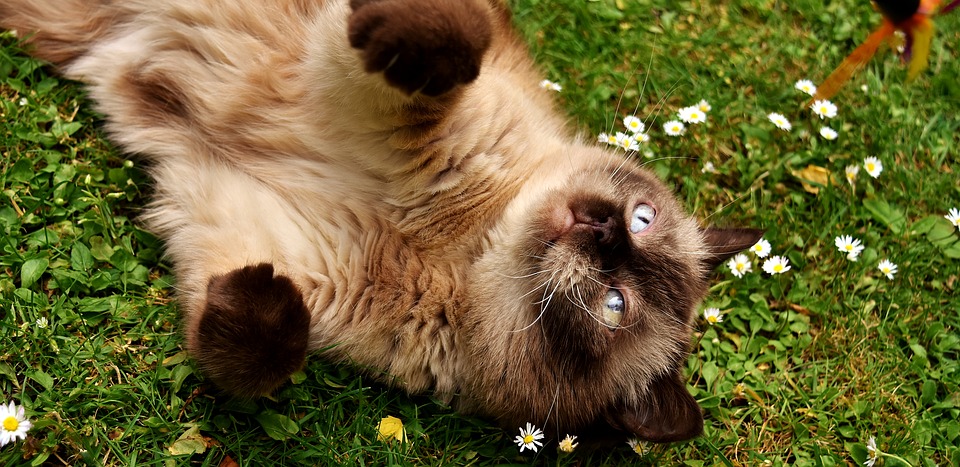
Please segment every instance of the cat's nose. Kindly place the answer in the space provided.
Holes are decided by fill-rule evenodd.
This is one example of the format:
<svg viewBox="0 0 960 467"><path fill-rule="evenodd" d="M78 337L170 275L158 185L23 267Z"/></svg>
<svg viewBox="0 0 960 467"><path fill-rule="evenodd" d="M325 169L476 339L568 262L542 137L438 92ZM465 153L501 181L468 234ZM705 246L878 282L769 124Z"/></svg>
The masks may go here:
<svg viewBox="0 0 960 467"><path fill-rule="evenodd" d="M578 229L591 231L598 245L605 247L611 246L617 243L617 238L621 228L619 220L611 209L604 206L598 206L583 205L571 207L571 211L573 215L573 227Z"/></svg>
<svg viewBox="0 0 960 467"><path fill-rule="evenodd" d="M615 225L615 221L613 217L607 217L603 220L591 220L590 225L594 232L597 242L602 245L608 245L613 242Z"/></svg>

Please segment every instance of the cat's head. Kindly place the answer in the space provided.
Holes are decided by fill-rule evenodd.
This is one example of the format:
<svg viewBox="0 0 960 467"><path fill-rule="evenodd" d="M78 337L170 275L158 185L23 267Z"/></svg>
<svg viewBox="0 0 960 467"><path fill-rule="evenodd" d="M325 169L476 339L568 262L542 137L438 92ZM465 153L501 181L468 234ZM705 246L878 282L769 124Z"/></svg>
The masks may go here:
<svg viewBox="0 0 960 467"><path fill-rule="evenodd" d="M506 427L517 427L528 422L544 427L548 436L578 435L584 441L615 442L634 437L658 443L695 438L702 430L702 411L686 389L683 373L696 310L708 287L708 279L713 268L737 252L754 244L763 233L752 229L703 229L683 210L669 189L650 173L597 150L577 149L599 152L579 159L597 161L568 172L563 183L532 197L506 215L500 236L473 272L469 303L475 304L464 317L464 339L469 349L463 398L465 407L498 419Z"/></svg>

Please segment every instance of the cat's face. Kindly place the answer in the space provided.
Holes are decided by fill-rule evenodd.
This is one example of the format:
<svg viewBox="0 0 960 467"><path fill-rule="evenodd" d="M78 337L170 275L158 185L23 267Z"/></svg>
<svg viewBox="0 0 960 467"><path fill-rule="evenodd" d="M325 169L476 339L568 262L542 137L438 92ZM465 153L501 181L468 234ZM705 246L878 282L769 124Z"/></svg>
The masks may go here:
<svg viewBox="0 0 960 467"><path fill-rule="evenodd" d="M668 189L652 175L618 159L613 164L605 153L591 156L598 162L574 173L560 186L545 192L509 220L511 232L476 268L470 303L484 305L470 310L465 318L470 358L468 401L475 409L498 417L503 425L515 427L527 422L546 427L548 436L577 435L586 440L618 441L631 436L656 441L675 441L698 435L703 425L699 407L686 390L680 370L686 357L696 307L706 292L709 270L733 251L748 247L758 238L760 232L738 230L732 235L704 232L683 210Z"/></svg>

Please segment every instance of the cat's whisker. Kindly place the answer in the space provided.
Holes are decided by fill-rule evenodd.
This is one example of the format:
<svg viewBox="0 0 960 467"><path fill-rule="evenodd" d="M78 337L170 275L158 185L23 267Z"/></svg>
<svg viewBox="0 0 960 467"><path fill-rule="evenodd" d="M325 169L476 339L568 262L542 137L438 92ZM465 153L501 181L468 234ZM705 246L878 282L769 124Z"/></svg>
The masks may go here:
<svg viewBox="0 0 960 467"><path fill-rule="evenodd" d="M679 88L680 78L678 78L670 87L664 95L658 101L655 107L654 113L652 116L648 116L648 119L656 119L665 106L665 103L674 92ZM649 122L644 121L645 125Z"/></svg>
<svg viewBox="0 0 960 467"><path fill-rule="evenodd" d="M650 75L649 71L644 74L644 79L641 85L639 96L643 96L645 92L646 86ZM647 70L652 69L652 65L653 59L655 55L656 49L656 42L651 50L650 58L649 58L647 66ZM638 99L637 104L634 109L634 115L637 113L640 107L640 99Z"/></svg>
<svg viewBox="0 0 960 467"><path fill-rule="evenodd" d="M524 257L535 259L543 261L548 261L548 258L543 256L530 254L525 254Z"/></svg>
<svg viewBox="0 0 960 467"><path fill-rule="evenodd" d="M704 218L704 223L715 215L719 214L727 208L732 205L736 203L753 192L752 189L747 192L740 195L734 199L717 209L713 212L708 215Z"/></svg>
<svg viewBox="0 0 960 467"><path fill-rule="evenodd" d="M610 178L611 182L616 186L620 187L626 179L626 173L621 174L621 169L632 159L626 156L621 159L620 164L611 173Z"/></svg>
<svg viewBox="0 0 960 467"><path fill-rule="evenodd" d="M502 273L498 272L496 274L502 277L513 279L521 279L533 277L550 272L549 270L539 270L541 271L536 271L529 274L517 276Z"/></svg>
<svg viewBox="0 0 960 467"><path fill-rule="evenodd" d="M572 294L576 296L577 300L581 303L577 303L568 297L568 301L576 307L581 309L585 311L590 318L602 326L609 328L610 326L601 320L594 311L589 308L584 301L577 288L575 284L572 290Z"/></svg>
<svg viewBox="0 0 960 467"><path fill-rule="evenodd" d="M525 298L528 296L541 289L544 289L544 293L545 293L550 284L553 280L556 274L555 270L545 282L541 284L536 286L518 298L521 299ZM532 304L540 304L540 302L535 302Z"/></svg>
<svg viewBox="0 0 960 467"><path fill-rule="evenodd" d="M540 305L540 312L536 318L529 324L520 329L509 331L510 332L522 332L527 330L536 324L544 315L557 290L560 286L560 282L558 280L552 290L550 290L550 284L557 273L555 272L542 286L544 290L543 295L541 300L532 304L536 305ZM537 290L541 287L537 287L533 291Z"/></svg>
<svg viewBox="0 0 960 467"><path fill-rule="evenodd" d="M587 279L607 289L609 289L613 288L611 284L606 284L597 279L590 276L585 276Z"/></svg>
<svg viewBox="0 0 960 467"><path fill-rule="evenodd" d="M559 398L560 390L561 388L559 383L555 392L554 397L549 407L546 412L546 417L542 422L542 426L549 426L549 422L552 414L555 409L556 409ZM559 432L557 437L559 440Z"/></svg>
<svg viewBox="0 0 960 467"><path fill-rule="evenodd" d="M688 156L665 156L661 157L658 157L650 159L641 163L641 167L644 167L649 164L654 162L666 160L697 160L696 158Z"/></svg>

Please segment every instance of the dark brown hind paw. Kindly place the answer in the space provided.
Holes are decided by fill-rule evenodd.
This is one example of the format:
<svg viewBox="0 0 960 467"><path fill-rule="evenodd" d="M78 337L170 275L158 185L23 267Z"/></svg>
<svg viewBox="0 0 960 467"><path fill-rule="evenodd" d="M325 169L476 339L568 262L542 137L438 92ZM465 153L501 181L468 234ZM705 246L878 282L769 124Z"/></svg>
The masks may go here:
<svg viewBox="0 0 960 467"><path fill-rule="evenodd" d="M388 83L409 94L419 92L428 96L438 96L448 92L459 85L471 82L478 77L483 56L491 44L492 31L490 13L482 3L470 0L351 0L351 6L354 11L349 20L348 35L351 46L361 50L365 69L369 73L383 72Z"/></svg>
<svg viewBox="0 0 960 467"><path fill-rule="evenodd" d="M308 348L310 314L304 304L300 291L288 277L275 275L272 264L259 264L234 270L224 275L213 277L208 284L206 303L197 327L190 338L191 350L205 375L221 388L234 395L244 397L256 397L268 394L288 380L289 376L303 366Z"/></svg>

